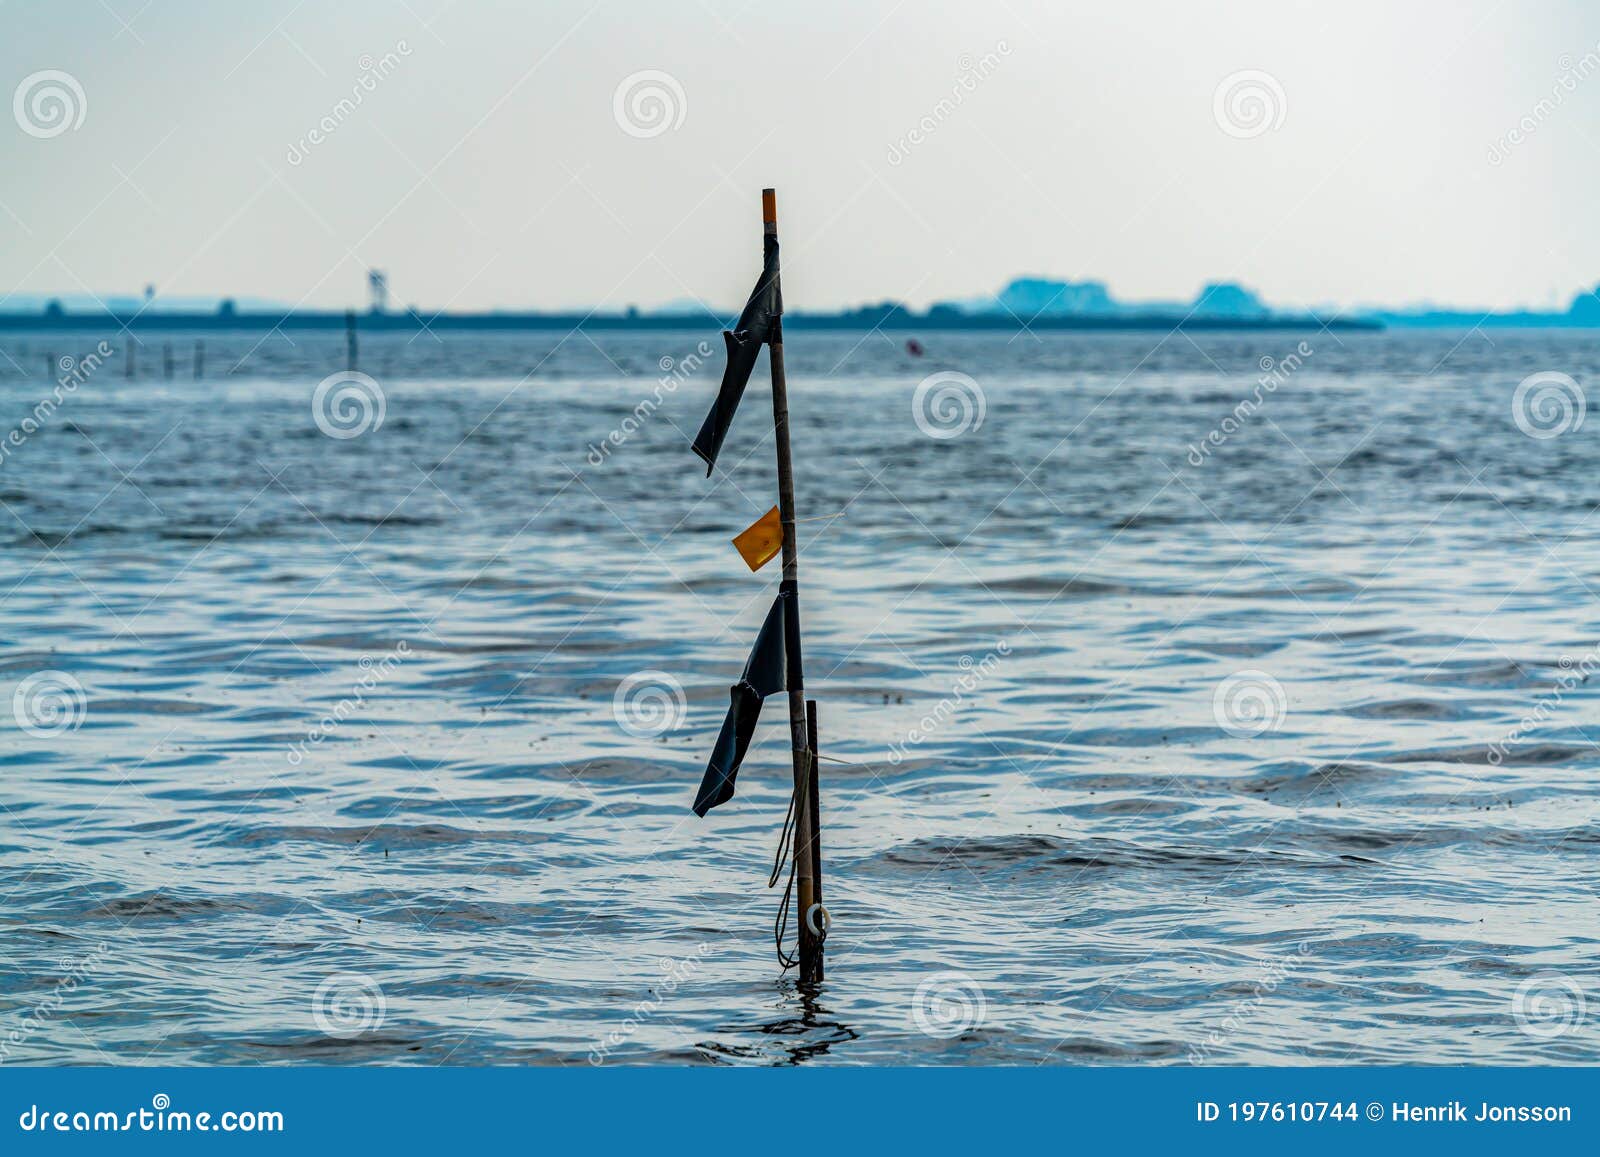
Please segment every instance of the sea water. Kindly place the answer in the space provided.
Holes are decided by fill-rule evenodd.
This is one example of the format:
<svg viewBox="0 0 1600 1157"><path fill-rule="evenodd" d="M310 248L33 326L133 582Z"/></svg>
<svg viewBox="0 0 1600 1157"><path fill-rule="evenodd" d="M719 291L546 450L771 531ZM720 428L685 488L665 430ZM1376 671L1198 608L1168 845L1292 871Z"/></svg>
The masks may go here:
<svg viewBox="0 0 1600 1157"><path fill-rule="evenodd" d="M778 583L777 563L751 574L728 541L776 502L771 410L761 363L712 478L688 449L722 371L716 332L361 335L360 380L341 378L342 335L145 335L128 378L124 333L9 333L0 338L0 1060L76 1064L621 1064L1544 1063L1600 1060L1594 705L1600 661L1599 418L1582 423L1583 383L1600 381L1600 337L1551 333L925 334L816 334L794 327L788 345L807 691L819 704L828 979L805 993L776 964L769 873L792 782L782 699L769 703L733 800L699 821L688 810L737 676ZM194 339L206 341L204 376L189 376ZM170 380L155 349L177 346Z"/></svg>

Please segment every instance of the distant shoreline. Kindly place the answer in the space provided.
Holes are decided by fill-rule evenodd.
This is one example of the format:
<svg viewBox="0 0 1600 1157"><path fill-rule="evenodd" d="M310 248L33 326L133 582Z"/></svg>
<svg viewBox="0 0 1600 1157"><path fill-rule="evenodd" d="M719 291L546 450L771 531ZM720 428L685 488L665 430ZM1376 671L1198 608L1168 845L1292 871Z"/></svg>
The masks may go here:
<svg viewBox="0 0 1600 1157"><path fill-rule="evenodd" d="M1287 314L1264 317L1212 317L1160 312L1107 315L1053 315L1023 320L1004 315L916 314L898 311L885 313L859 312L824 314L790 313L783 318L788 329L863 332L882 330L913 332L950 331L1018 332L1033 331L1271 331L1301 330L1374 331L1384 329L1383 322L1361 318L1329 318ZM0 313L0 331L94 331L108 328L143 332L202 331L269 332L273 330L343 331L347 315L339 311L249 312L149 312L135 313ZM722 329L732 321L708 315L661 315L601 313L456 313L366 312L353 315L358 332L593 330L597 331Z"/></svg>

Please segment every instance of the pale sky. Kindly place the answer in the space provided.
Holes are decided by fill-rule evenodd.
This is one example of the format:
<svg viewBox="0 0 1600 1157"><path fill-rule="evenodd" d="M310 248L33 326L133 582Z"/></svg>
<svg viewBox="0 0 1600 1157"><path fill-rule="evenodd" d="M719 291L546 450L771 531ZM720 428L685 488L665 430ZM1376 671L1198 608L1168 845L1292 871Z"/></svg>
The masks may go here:
<svg viewBox="0 0 1600 1157"><path fill-rule="evenodd" d="M237 294L332 308L364 301L366 267L388 270L398 303L454 308L654 305L690 295L737 305L758 270L760 187L779 188L786 298L792 310L897 298L918 305L991 291L1017 273L1105 280L1120 298L1189 298L1207 279L1241 280L1276 305L1436 302L1474 306L1551 305L1600 280L1594 189L1600 185L1600 7L1578 3L1129 3L895 0L609 0L230 3L178 0L0 0L0 87L8 98L35 72L64 71L82 88L82 123L55 134L26 105L0 120L0 293L136 293L148 282L170 295ZM673 108L665 124L619 123L614 100L625 78L649 71ZM1266 127L1218 123L1218 85L1247 71L1271 107ZM341 112L371 60L398 62ZM291 164L290 153L325 117L335 127Z"/></svg>

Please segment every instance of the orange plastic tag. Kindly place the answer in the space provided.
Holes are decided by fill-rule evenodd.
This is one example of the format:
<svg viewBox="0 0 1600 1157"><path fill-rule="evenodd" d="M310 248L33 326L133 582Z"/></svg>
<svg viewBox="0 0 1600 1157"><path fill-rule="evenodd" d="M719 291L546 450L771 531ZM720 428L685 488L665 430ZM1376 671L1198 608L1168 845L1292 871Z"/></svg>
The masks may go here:
<svg viewBox="0 0 1600 1157"><path fill-rule="evenodd" d="M758 520L732 539L733 544L752 572L757 571L779 553L782 546L783 534L778 507L774 506Z"/></svg>

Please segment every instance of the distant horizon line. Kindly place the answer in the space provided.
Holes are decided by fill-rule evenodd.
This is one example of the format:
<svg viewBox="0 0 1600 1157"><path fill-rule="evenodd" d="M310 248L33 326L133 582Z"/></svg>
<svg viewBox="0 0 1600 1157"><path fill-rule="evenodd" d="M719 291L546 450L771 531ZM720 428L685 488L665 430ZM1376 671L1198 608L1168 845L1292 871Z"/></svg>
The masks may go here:
<svg viewBox="0 0 1600 1157"><path fill-rule="evenodd" d="M1192 300L1126 301L1115 298L1102 280L1073 281L1032 275L1015 277L997 293L933 302L921 309L891 299L833 309L792 311L788 316L801 324L852 326L908 323L938 328L1116 328L1120 325L1173 324L1253 323L1248 328L1284 328L1286 324L1337 324L1361 328L1477 325L1584 328L1600 326L1600 288L1575 292L1566 309L1519 306L1490 309L1435 304L1292 307L1269 307L1254 291L1234 282L1206 282ZM78 293L51 294L11 292L0 296L0 322L6 329L76 327L97 319L123 325L194 325L205 329L272 319L316 329L353 312L362 328L454 326L479 327L572 324L579 318L604 326L634 324L657 328L708 321L729 325L739 312L689 297L652 306L492 307L457 311L388 306L385 292L366 308L297 306L262 297L187 295L162 298L150 286L142 295ZM368 279L383 282L383 275L373 270Z"/></svg>
<svg viewBox="0 0 1600 1157"><path fill-rule="evenodd" d="M0 331L86 331L111 325L131 331L254 331L258 330L427 332L432 330L509 331L548 330L646 330L725 329L735 321L735 315L598 311L546 312L489 311L428 314L422 311L290 310L245 311L221 309L207 313L151 310L123 313L101 310L78 312L0 313ZM1144 330L1379 330L1383 324L1377 320L1286 313L1249 317L1189 314L1178 311L1133 311L1105 314L1052 314L1023 319L1001 313L965 314L953 311L917 313L901 308L864 307L847 312L787 312L784 319L793 329L862 332L877 330L913 331Z"/></svg>

